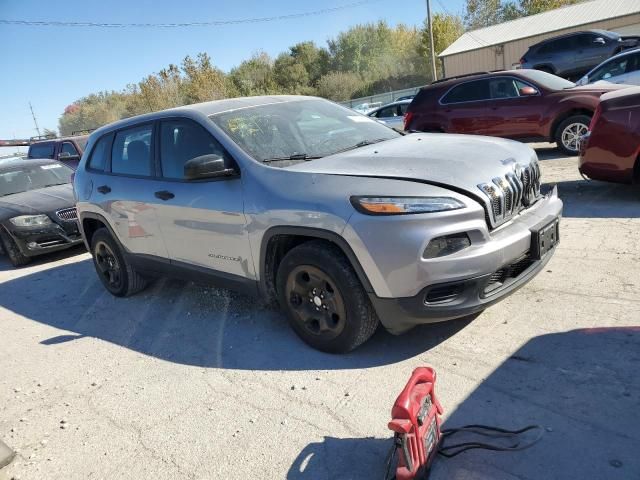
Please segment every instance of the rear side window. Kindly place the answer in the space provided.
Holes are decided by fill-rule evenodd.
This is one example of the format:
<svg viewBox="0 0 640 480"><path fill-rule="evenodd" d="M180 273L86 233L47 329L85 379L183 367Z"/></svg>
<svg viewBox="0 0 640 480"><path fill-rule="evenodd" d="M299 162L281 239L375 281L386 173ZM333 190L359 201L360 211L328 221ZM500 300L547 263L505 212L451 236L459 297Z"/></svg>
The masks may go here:
<svg viewBox="0 0 640 480"><path fill-rule="evenodd" d="M66 153L70 155L79 155L78 151L77 150L73 144L69 142L64 142L61 149L61 153Z"/></svg>
<svg viewBox="0 0 640 480"><path fill-rule="evenodd" d="M109 153L109 148L111 144L111 135L107 135L100 138L96 143L92 151L88 166L92 169L102 171L104 171Z"/></svg>
<svg viewBox="0 0 640 480"><path fill-rule="evenodd" d="M149 124L120 131L116 133L113 144L111 163L111 171L114 173L139 176L152 176L152 159L151 155L152 135L152 125Z"/></svg>
<svg viewBox="0 0 640 480"><path fill-rule="evenodd" d="M538 48L538 54L549 54L563 50L562 44L562 40L557 40L555 41L551 41L544 44ZM570 48L569 47L569 39L566 40L567 44L566 49Z"/></svg>
<svg viewBox="0 0 640 480"><path fill-rule="evenodd" d="M34 144L30 146L28 153L28 158L42 158L53 159L54 155L54 148L55 146L52 142L47 144Z"/></svg>
<svg viewBox="0 0 640 480"><path fill-rule="evenodd" d="M376 115L377 118L384 118L393 117L397 116L397 106L393 106L384 108L378 111Z"/></svg>
<svg viewBox="0 0 640 480"><path fill-rule="evenodd" d="M489 80L478 80L464 83L455 87L446 94L442 101L443 104L447 104L467 102L483 100L489 99L490 97Z"/></svg>
<svg viewBox="0 0 640 480"><path fill-rule="evenodd" d="M209 132L195 122L183 119L161 122L160 144L160 157L163 177L173 179L184 179L184 166L187 161L205 155L214 154L224 158L225 153L222 147Z"/></svg>

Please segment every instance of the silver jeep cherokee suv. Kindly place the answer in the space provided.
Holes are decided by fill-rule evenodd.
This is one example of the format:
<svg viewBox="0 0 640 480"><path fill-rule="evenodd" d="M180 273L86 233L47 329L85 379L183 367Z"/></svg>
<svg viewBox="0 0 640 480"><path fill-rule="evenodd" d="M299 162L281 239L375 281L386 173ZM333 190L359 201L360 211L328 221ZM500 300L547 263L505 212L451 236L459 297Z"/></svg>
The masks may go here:
<svg viewBox="0 0 640 480"><path fill-rule="evenodd" d="M295 96L267 96L222 100L177 108L119 121L93 132L74 179L80 227L102 283L114 296L126 296L143 289L148 279L160 275L179 276L263 295L268 302L278 301L298 335L313 347L329 352L346 352L367 341L379 323L396 335L415 325L466 316L481 311L532 279L550 259L557 241L562 204L555 189L543 197L540 192L540 171L534 150L522 144L496 138L443 134L400 134L371 119L323 99Z"/></svg>

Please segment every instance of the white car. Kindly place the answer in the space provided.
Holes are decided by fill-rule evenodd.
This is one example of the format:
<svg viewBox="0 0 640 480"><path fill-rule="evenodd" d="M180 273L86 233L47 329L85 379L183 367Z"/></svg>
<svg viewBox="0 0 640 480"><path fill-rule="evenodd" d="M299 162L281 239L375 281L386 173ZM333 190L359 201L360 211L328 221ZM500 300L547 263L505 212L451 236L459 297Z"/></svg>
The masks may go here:
<svg viewBox="0 0 640 480"><path fill-rule="evenodd" d="M622 52L608 59L597 66L578 80L577 85L585 85L603 81L620 84L636 85L640 85L640 48L636 49L628 50Z"/></svg>
<svg viewBox="0 0 640 480"><path fill-rule="evenodd" d="M404 115L406 112L408 107L412 100L408 99L387 104L371 111L367 115L392 128L399 131L404 131Z"/></svg>

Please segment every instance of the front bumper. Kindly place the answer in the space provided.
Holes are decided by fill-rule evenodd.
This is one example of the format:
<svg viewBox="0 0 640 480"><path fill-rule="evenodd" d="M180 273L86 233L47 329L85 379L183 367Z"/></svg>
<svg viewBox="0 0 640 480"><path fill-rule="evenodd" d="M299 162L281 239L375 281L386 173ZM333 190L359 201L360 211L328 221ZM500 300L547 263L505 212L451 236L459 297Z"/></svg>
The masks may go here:
<svg viewBox="0 0 640 480"><path fill-rule="evenodd" d="M56 223L37 227L21 228L7 228L7 230L22 253L26 256L31 257L72 247L82 242L82 238L76 222L64 222L64 226Z"/></svg>
<svg viewBox="0 0 640 480"><path fill-rule="evenodd" d="M504 299L534 278L547 264L555 249L546 254L542 259L529 262L524 270L515 277L510 277L499 287L487 292L494 285L495 273L460 281L425 287L420 293L413 297L397 298L380 298L370 292L369 297L381 321L387 330L393 334L401 334L419 324L435 323L473 315ZM429 297L435 292L440 298L453 297L453 301L445 302L428 302Z"/></svg>
<svg viewBox="0 0 640 480"><path fill-rule="evenodd" d="M481 311L509 295L532 279L549 260L555 248L538 260L534 260L532 244L532 230L551 219L561 217L562 203L555 189L508 222L489 232L481 206L435 215L408 215L400 217L351 217L350 228L343 235L348 238L372 286L368 293L382 323L391 333L402 333L417 324L438 322L466 316ZM427 259L422 256L430 240L439 236L456 234L466 232L471 240L471 246L451 255Z"/></svg>

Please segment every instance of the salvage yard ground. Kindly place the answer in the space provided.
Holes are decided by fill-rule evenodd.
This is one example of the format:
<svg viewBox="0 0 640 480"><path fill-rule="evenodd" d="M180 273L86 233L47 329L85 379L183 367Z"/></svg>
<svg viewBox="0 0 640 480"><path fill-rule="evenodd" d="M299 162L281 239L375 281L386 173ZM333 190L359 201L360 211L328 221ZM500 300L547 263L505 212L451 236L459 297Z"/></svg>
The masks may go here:
<svg viewBox="0 0 640 480"><path fill-rule="evenodd" d="M577 158L565 158L546 145L538 145L545 184L557 183L565 206L560 245L553 259L534 281L474 319L420 327L398 338L381 331L351 355L333 356L314 351L297 339L280 313L262 308L248 298L225 291L172 280L159 280L143 293L127 299L112 298L99 283L88 254L79 249L45 258L26 268L14 269L0 256L0 438L19 452L12 465L0 471L0 479L281 479L381 479L390 436L386 428L392 403L415 367L432 364L438 373L437 392L445 409L447 426L478 423L515 427L540 423L547 429L543 441L531 449L516 453L469 452L450 460L438 459L432 479L640 479L640 254L640 187L584 181L577 172Z"/></svg>

